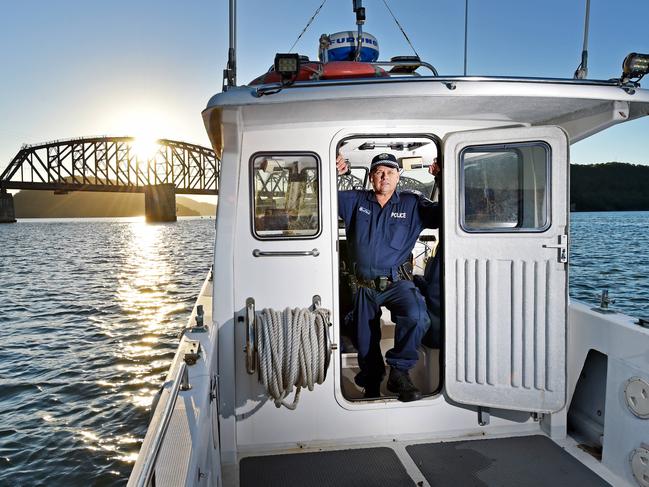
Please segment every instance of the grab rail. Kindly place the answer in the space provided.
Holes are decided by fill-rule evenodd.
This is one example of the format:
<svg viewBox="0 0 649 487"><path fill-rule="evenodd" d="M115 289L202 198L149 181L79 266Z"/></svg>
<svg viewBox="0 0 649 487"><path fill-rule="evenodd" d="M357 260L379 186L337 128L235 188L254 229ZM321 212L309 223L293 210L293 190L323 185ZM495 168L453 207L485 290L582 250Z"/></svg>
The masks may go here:
<svg viewBox="0 0 649 487"><path fill-rule="evenodd" d="M262 251L258 249L254 249L252 253L254 257L284 256L311 256L316 257L320 255L319 249L315 248L313 250L307 251Z"/></svg>
<svg viewBox="0 0 649 487"><path fill-rule="evenodd" d="M191 387L188 382L187 362L182 362L180 366L171 388L170 395L166 403L162 415L150 444L151 445L146 452L142 467L140 471L134 486L139 487L148 487L152 479L158 455L174 409L178 396L180 390L187 390Z"/></svg>
<svg viewBox="0 0 649 487"><path fill-rule="evenodd" d="M413 60L406 61L378 61L370 63L374 66L381 66L404 67L424 67L428 69L432 72L434 76L438 77L439 74L434 66L430 63L419 60Z"/></svg>

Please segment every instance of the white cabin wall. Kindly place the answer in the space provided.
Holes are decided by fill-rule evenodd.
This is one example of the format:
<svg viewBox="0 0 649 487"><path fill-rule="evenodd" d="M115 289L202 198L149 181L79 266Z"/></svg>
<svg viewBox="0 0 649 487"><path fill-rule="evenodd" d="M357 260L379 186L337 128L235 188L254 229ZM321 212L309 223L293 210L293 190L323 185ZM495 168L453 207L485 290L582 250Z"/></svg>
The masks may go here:
<svg viewBox="0 0 649 487"><path fill-rule="evenodd" d="M221 161L220 190L217 210L213 270L213 288L212 311L213 320L218 332L214 344L218 360L213 362L218 369L211 372L218 374L218 381L221 459L214 462L222 461L225 465L236 462L236 428L234 412L235 408L235 385L233 371L235 361L233 300L233 275L235 271L232 264L234 260L233 253L235 245L234 235L237 207L238 182L240 169L241 127L241 111L237 109L224 110L222 117L224 145L224 149Z"/></svg>
<svg viewBox="0 0 649 487"><path fill-rule="evenodd" d="M262 451L276 447L354 442L369 438L448 437L463 434L507 433L538 430L538 423L530 423L526 413L502 413L492 410L491 423L485 427L478 426L476 410L451 404L441 395L413 403L385 402L350 402L343 397L340 386L340 350L335 351L326 381L311 391L303 391L296 411L276 407L266 399L262 386L257 383L257 377L246 374L244 347L244 326L235 326L234 343L231 334L232 330L221 328L228 338L220 341L221 365L233 360L235 367L221 367L221 380L228 384L236 382L236 439L239 452ZM323 306L332 310L334 340L338 341L339 331L337 300L338 296L336 238L337 221L335 195L335 152L338 141L352 134L406 132L433 134L441 138L450 131L493 127L493 123L486 121L461 122L413 120L322 122L295 125L284 123L270 126L256 123L253 111L244 110L245 132L243 136L241 168L238 181L236 232L239 236L250 229L248 182L249 155L259 151L312 151L320 156L322 163L322 206L324 229L330 236L329 249L319 248L329 256L328 268L321 271L334 274L327 293L322 292ZM246 297L251 296L257 300L259 309L268 306L280 309L287 305L304 307L309 304L312 290L296 277L292 285L286 280L269 287L260 276L240 266L251 259L235 257L232 275L235 284L234 301L230 316L243 310ZM266 248L301 250L311 247L308 241L260 242ZM276 270L283 275L301 276L291 261L289 269L281 267ZM216 248L216 270L232 253L222 256ZM231 244L239 248L243 242L237 240Z"/></svg>

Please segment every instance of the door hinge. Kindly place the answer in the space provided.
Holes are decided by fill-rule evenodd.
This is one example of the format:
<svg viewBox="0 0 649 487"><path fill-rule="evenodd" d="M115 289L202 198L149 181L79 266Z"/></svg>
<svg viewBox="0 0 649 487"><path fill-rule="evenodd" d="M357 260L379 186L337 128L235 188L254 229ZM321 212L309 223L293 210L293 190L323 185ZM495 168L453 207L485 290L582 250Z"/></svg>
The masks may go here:
<svg viewBox="0 0 649 487"><path fill-rule="evenodd" d="M559 236L559 244L544 244L542 248L555 248L559 250L558 258L559 263L568 263L568 236L564 234Z"/></svg>

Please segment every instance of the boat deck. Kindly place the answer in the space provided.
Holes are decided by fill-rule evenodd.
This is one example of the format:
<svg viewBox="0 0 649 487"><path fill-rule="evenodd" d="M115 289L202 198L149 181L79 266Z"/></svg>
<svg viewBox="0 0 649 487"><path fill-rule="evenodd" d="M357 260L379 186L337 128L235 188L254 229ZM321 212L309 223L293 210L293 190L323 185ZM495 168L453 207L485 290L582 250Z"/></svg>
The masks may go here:
<svg viewBox="0 0 649 487"><path fill-rule="evenodd" d="M308 485L312 487L375 486L468 486L531 487L588 485L593 486L617 485L616 479L609 478L610 484L561 446L544 435L455 441L432 443L395 443L389 446L245 457L239 463L240 487L249 487L262 485L287 487Z"/></svg>

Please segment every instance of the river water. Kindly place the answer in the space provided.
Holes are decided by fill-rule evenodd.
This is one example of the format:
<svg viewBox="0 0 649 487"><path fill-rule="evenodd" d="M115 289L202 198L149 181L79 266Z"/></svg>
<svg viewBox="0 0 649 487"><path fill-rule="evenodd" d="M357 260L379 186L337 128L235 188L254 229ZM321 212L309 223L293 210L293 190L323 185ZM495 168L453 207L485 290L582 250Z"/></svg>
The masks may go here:
<svg viewBox="0 0 649 487"><path fill-rule="evenodd" d="M151 399L163 381L177 345L177 335L186 322L196 296L211 264L214 219L182 219L174 224L149 225L138 219L89 219L83 220L23 220L13 225L0 225L0 485L125 485L146 429ZM649 212L571 214L571 296L595 304L601 288L608 287L615 301L614 308L635 316L649 316Z"/></svg>

